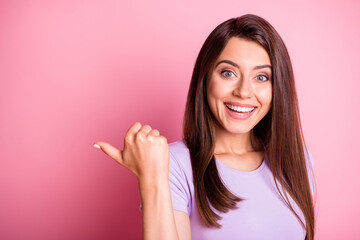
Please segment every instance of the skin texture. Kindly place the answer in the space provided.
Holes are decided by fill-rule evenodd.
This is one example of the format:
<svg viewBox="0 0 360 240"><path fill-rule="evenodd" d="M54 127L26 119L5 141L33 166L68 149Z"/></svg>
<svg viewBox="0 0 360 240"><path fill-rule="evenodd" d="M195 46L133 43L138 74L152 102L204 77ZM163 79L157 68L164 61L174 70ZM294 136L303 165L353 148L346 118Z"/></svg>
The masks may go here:
<svg viewBox="0 0 360 240"><path fill-rule="evenodd" d="M216 138L215 149L215 156L225 163L234 168L250 171L261 163L263 153L257 150L262 148L256 140L252 138L252 129L266 114L270 109L272 97L271 72L270 68L253 69L261 65L270 65L270 60L265 50L256 43L238 38L231 38L215 63L224 60L229 60L239 66L237 67L227 63L222 63L217 66L213 66L209 72L210 77L207 86L208 102L215 119ZM190 219L186 213L172 209L170 189L168 180L169 168L169 154L167 141L165 137L160 135L159 131L136 121L127 131L124 141L124 149L120 150L106 142L95 142L100 146L102 151L123 166L127 168L137 176L142 205L143 239L169 239L173 240L177 239L186 240L191 239ZM225 101L237 102L253 105L257 107L253 115L248 120L236 120L230 117L226 111Z"/></svg>
<svg viewBox="0 0 360 240"><path fill-rule="evenodd" d="M127 168L135 174L138 179L140 194L142 205L143 239L149 240L154 239L179 239L176 227L174 213L172 209L170 189L168 180L169 166L169 154L167 141L165 137L161 136L158 130L152 128L148 125L141 125L138 121L129 128L126 134L124 141L124 149L120 150L108 143L104 142L96 142L95 144L99 145L102 151L123 166Z"/></svg>
<svg viewBox="0 0 360 240"><path fill-rule="evenodd" d="M236 37L232 37L214 64L210 72L207 84L207 99L214 118L216 138L215 147L215 157L224 163L236 169L246 171L251 171L257 168L261 163L264 155L261 144L258 140L253 138L252 130L256 125L269 111L271 107L272 98L271 67L263 67L271 65L270 59L265 49L256 42ZM255 110L250 118L243 120L235 119L230 116L226 109L225 102L234 102L256 106ZM230 61L235 64L221 62L225 60Z"/></svg>

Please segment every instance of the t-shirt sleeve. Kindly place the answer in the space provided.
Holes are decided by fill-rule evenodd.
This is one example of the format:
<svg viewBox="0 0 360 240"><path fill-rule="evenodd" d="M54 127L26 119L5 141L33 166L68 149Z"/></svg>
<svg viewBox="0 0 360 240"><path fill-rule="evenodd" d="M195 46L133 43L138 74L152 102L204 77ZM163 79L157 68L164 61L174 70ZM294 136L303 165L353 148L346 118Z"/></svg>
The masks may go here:
<svg viewBox="0 0 360 240"><path fill-rule="evenodd" d="M313 195L314 195L316 191L314 183L314 162L313 157L310 151L308 150L306 150L305 153L305 157L307 166L307 170L309 179L310 186L312 194Z"/></svg>
<svg viewBox="0 0 360 240"><path fill-rule="evenodd" d="M170 152L169 167L169 182L171 194L172 204L173 209L176 210L182 211L186 213L190 216L191 209L190 206L191 197L190 192L189 185L184 171L175 156Z"/></svg>

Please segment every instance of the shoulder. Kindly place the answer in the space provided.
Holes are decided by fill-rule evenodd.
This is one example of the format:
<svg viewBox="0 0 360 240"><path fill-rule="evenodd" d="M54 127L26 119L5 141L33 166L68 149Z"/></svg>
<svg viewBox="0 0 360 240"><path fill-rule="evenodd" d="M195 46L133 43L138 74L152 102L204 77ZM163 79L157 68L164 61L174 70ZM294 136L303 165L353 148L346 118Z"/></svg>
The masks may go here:
<svg viewBox="0 0 360 240"><path fill-rule="evenodd" d="M192 171L190 153L188 148L186 145L185 141L183 139L170 143L169 144L169 160L170 168L175 167L181 169L185 174L186 175L191 175Z"/></svg>
<svg viewBox="0 0 360 240"><path fill-rule="evenodd" d="M310 150L305 147L304 148L305 161L308 175L311 191L313 195L314 195L316 191L315 183L314 168L314 161L313 156Z"/></svg>
<svg viewBox="0 0 360 240"><path fill-rule="evenodd" d="M169 151L173 154L182 154L187 153L189 152L188 147L187 147L184 139L180 139L182 140L175 141L168 144L169 148Z"/></svg>
<svg viewBox="0 0 360 240"><path fill-rule="evenodd" d="M307 167L308 168L313 169L314 166L314 162L312 154L310 150L304 146L304 151L305 159Z"/></svg>
<svg viewBox="0 0 360 240"><path fill-rule="evenodd" d="M188 158L190 161L190 155L188 147L186 145L184 139L173 142L168 145L169 147L170 159L174 158L174 159L178 161L185 162Z"/></svg>

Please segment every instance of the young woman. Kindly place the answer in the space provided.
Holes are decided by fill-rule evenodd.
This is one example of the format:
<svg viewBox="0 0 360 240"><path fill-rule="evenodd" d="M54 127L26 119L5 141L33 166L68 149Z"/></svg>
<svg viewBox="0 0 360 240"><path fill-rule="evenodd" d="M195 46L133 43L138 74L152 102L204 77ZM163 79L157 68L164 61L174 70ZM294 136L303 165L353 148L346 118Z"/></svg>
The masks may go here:
<svg viewBox="0 0 360 240"><path fill-rule="evenodd" d="M279 240L314 239L314 214L311 155L306 149L301 128L296 91L291 63L287 50L281 38L274 28L266 20L254 15L246 15L227 20L214 29L203 45L196 61L189 89L185 112L183 129L184 139L168 145L165 137L161 136L158 130L136 122L128 131L125 137L123 152L104 142L95 142L105 153L132 171L138 178L142 204L143 230L144 239L274 239Z"/></svg>

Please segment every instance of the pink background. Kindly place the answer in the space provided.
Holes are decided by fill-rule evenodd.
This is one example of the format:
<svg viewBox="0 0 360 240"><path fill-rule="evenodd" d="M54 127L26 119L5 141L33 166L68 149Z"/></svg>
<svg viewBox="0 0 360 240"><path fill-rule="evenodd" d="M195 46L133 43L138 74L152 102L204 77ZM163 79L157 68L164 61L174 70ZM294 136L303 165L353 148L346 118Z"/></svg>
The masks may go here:
<svg viewBox="0 0 360 240"><path fill-rule="evenodd" d="M303 127L308 146L314 157L318 192L317 205L317 239L359 239L360 229L357 222L360 215L359 158L357 153L360 117L359 109L360 71L360 1L244 1L238 0L207 1L133 1L97 0L87 1L59 0L55 1L1 1L0 6L0 199L0 239L89 239L141 239L141 216L138 208L140 203L136 179L132 174L92 146L94 141L108 141L121 149L124 135L129 126L136 121L149 124L160 131L171 142L181 138L181 125L187 91L194 62L203 42L213 28L228 18L248 13L258 14L273 24L285 41L293 61L300 103Z"/></svg>

